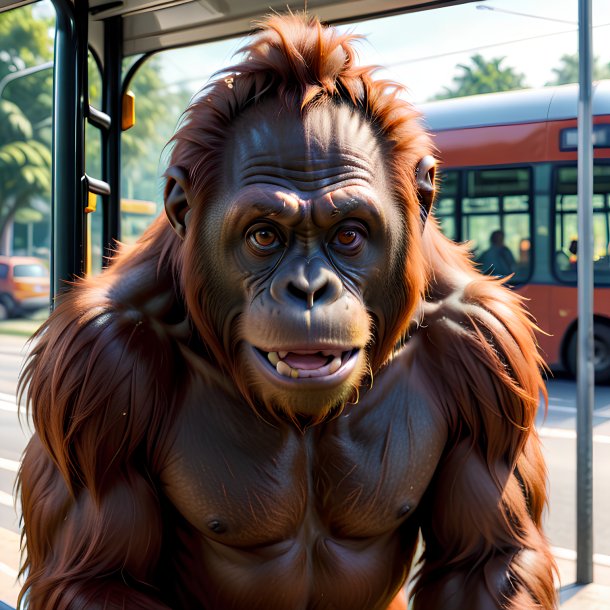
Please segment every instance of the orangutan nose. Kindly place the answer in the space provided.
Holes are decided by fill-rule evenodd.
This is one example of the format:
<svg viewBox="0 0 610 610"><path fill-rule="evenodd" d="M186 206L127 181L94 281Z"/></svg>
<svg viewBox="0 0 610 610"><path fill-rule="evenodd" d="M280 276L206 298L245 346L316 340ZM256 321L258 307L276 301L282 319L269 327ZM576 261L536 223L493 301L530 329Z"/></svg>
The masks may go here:
<svg viewBox="0 0 610 610"><path fill-rule="evenodd" d="M317 305L332 303L338 299L342 291L342 284L334 271L320 258L313 259L299 259L288 266L277 275L271 285L271 294L280 303L294 303L305 304L308 310Z"/></svg>

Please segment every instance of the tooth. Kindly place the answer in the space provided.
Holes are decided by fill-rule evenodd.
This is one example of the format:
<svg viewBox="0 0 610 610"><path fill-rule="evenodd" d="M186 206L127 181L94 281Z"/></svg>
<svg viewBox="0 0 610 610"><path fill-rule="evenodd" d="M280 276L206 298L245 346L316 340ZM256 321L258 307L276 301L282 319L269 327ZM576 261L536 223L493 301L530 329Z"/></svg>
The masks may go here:
<svg viewBox="0 0 610 610"><path fill-rule="evenodd" d="M333 374L335 372L340 368L341 364L341 358L339 357L335 357L332 362L328 365L328 368L329 374Z"/></svg>
<svg viewBox="0 0 610 610"><path fill-rule="evenodd" d="M295 369L291 369L290 376L295 379L299 377L299 370Z"/></svg>
<svg viewBox="0 0 610 610"><path fill-rule="evenodd" d="M276 369L278 373L284 376L290 377L291 376L291 372L292 370L290 366L283 361L281 360L276 364Z"/></svg>
<svg viewBox="0 0 610 610"><path fill-rule="evenodd" d="M280 359L277 352L269 352L267 357L270 362L273 366L276 366L280 360Z"/></svg>
<svg viewBox="0 0 610 610"><path fill-rule="evenodd" d="M282 359L286 357L288 353L288 351L281 351L277 353L280 359Z"/></svg>

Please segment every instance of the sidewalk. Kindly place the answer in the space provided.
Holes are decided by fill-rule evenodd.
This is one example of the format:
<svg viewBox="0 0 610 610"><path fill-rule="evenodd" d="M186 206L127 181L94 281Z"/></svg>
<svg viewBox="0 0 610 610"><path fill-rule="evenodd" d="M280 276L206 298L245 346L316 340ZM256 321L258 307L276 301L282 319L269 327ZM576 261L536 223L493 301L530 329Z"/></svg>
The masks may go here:
<svg viewBox="0 0 610 610"><path fill-rule="evenodd" d="M594 563L594 583L585 586L574 584L576 577L576 561L556 558L560 574L561 583L560 596L560 604L561 610L610 610L610 567Z"/></svg>
<svg viewBox="0 0 610 610"><path fill-rule="evenodd" d="M574 585L576 570L574 561L567 559L557 559L561 578L560 600L561 610L610 610L610 566L594 565L594 583L586 586ZM17 582L17 571L19 564L19 535L13 531L0 527L0 600L14 607L20 586ZM37 329L44 319L43 316L37 319L17 319L0 321L0 350L18 353L22 350L28 337ZM2 341L2 334L12 336L10 340Z"/></svg>
<svg viewBox="0 0 610 610"><path fill-rule="evenodd" d="M32 318L17 318L5 320L0 320L0 337L3 335L24 337L24 339L30 337L38 328L47 317L47 312L41 312L41 313Z"/></svg>

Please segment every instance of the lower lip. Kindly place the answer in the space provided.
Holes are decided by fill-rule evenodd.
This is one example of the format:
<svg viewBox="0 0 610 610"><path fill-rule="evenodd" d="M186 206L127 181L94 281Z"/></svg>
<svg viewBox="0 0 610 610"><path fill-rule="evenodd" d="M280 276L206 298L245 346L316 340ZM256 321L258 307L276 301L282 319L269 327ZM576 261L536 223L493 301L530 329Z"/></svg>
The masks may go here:
<svg viewBox="0 0 610 610"><path fill-rule="evenodd" d="M274 383L286 388L293 388L297 386L301 388L314 389L340 385L350 376L356 367L360 353L360 349L354 349L347 361L343 363L339 369L330 375L319 377L299 378L294 378L281 375L255 347L251 346L250 347L254 355L254 359L259 365L264 375Z"/></svg>

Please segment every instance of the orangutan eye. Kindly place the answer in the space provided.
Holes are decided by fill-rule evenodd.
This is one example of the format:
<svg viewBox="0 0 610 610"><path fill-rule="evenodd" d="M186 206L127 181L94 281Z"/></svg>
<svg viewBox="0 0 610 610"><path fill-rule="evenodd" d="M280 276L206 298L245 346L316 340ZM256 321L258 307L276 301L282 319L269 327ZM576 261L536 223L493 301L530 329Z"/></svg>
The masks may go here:
<svg viewBox="0 0 610 610"><path fill-rule="evenodd" d="M278 232L274 227L265 225L264 226L258 225L251 228L248 232L246 237L248 245L256 252L260 253L275 250L282 246L283 242Z"/></svg>
<svg viewBox="0 0 610 610"><path fill-rule="evenodd" d="M335 234L331 242L331 244L335 249L347 254L354 254L360 251L363 246L368 235L366 229L360 225L348 225L340 228Z"/></svg>

